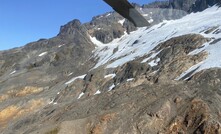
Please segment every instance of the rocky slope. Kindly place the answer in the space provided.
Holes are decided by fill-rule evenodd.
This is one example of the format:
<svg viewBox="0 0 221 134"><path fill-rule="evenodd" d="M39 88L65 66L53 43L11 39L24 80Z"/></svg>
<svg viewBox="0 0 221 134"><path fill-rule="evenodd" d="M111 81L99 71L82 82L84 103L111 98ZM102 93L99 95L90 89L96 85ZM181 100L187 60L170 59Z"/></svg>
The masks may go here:
<svg viewBox="0 0 221 134"><path fill-rule="evenodd" d="M59 34L51 39L44 39L30 43L23 47L0 52L0 132L4 134L24 133L61 134L75 133L79 134L130 133L134 134L155 133L196 133L217 134L221 133L221 65L220 57L221 39L221 8L214 6L203 11L186 15L180 12L175 11L174 15L161 15L168 13L168 9L160 11L137 6L140 11L149 19L155 20L150 27L136 28L130 23L114 12L107 13L93 18L91 22L82 24L76 19L61 27ZM148 6L157 6L156 2ZM172 2L176 6L176 0ZM171 2L165 2L167 4L171 4Z"/></svg>
<svg viewBox="0 0 221 134"><path fill-rule="evenodd" d="M181 10L185 11L189 13L193 12L197 12L205 10L207 8L212 6L216 4L220 5L221 3L221 1L219 0L168 0L170 1L164 0L166 1L157 1L150 4L144 5L143 6L143 7L150 8L169 8Z"/></svg>

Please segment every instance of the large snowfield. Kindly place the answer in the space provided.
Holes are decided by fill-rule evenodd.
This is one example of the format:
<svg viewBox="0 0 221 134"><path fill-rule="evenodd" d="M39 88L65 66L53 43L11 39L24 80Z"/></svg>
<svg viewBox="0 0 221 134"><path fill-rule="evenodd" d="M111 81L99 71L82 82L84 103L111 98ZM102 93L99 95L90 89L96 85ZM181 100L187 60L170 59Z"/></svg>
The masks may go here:
<svg viewBox="0 0 221 134"><path fill-rule="evenodd" d="M176 37L183 35L190 34L200 34L205 37L212 38L211 42L217 39L221 39L221 8L214 6L207 9L202 12L192 13L180 19L176 20L164 21L161 23L153 26L149 28L145 27L139 29L129 34L126 34L120 38L114 40L110 43L104 44L91 37L92 42L98 46L94 52L94 57L98 58L98 62L94 68L96 68L100 66L108 63L107 68L114 68L122 65L127 62L139 57L149 54L153 54L149 57L153 58L160 52L154 52L153 49L162 42L164 42L171 38ZM208 52L208 57L204 61L197 64L187 70L176 79L180 79L188 73L195 69L197 70L195 72L210 68L221 67L221 40L212 45L209 45L209 43L204 44L204 47L193 51L189 54L196 54L202 51ZM214 27L216 28L210 34L206 34L203 32Z"/></svg>

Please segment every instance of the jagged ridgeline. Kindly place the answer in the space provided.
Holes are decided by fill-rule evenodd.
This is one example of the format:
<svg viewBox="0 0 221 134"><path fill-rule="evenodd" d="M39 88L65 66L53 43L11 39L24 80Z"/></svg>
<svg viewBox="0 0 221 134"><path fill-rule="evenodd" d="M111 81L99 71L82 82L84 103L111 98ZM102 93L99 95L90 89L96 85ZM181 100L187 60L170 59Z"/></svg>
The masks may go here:
<svg viewBox="0 0 221 134"><path fill-rule="evenodd" d="M188 13L193 12L203 11L205 9L209 7L218 4L216 5L220 5L221 3L221 1L219 0L161 0L163 1L159 0L161 1L156 1L152 3L148 4L144 4L143 7L152 8L169 8L178 9L188 12Z"/></svg>
<svg viewBox="0 0 221 134"><path fill-rule="evenodd" d="M42 39L28 44L22 47L4 51L0 51L0 132L4 134L21 134L25 133L38 134L123 134L145 134L155 134L159 133L168 134L174 133L187 134L197 133L202 134L221 134L221 63L220 59L221 55L221 8L219 8L220 0L171 0L169 1L158 1L143 5L133 4L137 10L151 25L146 27L138 28L114 11L93 17L90 22L82 24L79 20L75 19L62 26L58 35L49 39Z"/></svg>

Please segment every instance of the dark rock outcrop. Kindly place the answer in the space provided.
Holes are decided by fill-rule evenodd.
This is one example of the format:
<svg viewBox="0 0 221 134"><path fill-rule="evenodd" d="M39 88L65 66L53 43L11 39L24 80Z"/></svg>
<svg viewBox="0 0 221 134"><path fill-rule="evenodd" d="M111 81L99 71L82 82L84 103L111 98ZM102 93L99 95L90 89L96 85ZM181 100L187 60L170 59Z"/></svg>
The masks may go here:
<svg viewBox="0 0 221 134"><path fill-rule="evenodd" d="M184 0L186 1L180 0L170 0L169 6L173 8L182 10L186 11L190 13L191 12L197 12L205 10L207 8L216 4L220 5L221 3L221 1L219 0Z"/></svg>
<svg viewBox="0 0 221 134"><path fill-rule="evenodd" d="M221 2L220 0L169 0L167 1L158 1L145 5L142 6L145 8L169 8L181 10L185 11L189 13L193 12L197 12L205 10L207 8L217 4L218 6L219 4L220 6Z"/></svg>
<svg viewBox="0 0 221 134"><path fill-rule="evenodd" d="M205 9L214 5L221 5L221 0L197 0L192 6L190 10L191 11L195 12L199 11L203 11Z"/></svg>
<svg viewBox="0 0 221 134"><path fill-rule="evenodd" d="M100 16L94 17L90 23L86 23L85 25L87 28L89 33L92 37L96 37L96 39L104 43L108 43L112 41L113 39L120 38L125 32L129 33L132 31L136 30L136 28L133 24L128 21L123 21L121 20L124 20L124 18L115 12L111 12ZM118 22L120 21L124 22L122 24Z"/></svg>

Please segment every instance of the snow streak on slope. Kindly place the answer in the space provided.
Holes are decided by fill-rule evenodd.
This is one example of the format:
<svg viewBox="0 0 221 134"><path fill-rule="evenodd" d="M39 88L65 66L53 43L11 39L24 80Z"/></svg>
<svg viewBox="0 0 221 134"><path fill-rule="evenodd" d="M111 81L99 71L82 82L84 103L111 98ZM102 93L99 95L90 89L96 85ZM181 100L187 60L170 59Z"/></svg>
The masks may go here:
<svg viewBox="0 0 221 134"><path fill-rule="evenodd" d="M221 32L205 34L201 32L213 27L218 27L214 30L221 30L221 9L215 6L210 8L209 8L202 12L193 13L182 18L178 20L165 21L157 25L155 25L150 28L140 28L136 31L129 34L130 35L126 34L119 39L117 39L110 43L106 44L98 45L99 46L95 51L95 56L98 60L98 62L94 68L107 64L107 68L114 68L120 66L125 63L139 57L149 54L154 54L159 53L152 50L160 43L172 38L175 37L188 34L200 34L206 37L217 39L221 38ZM217 57L221 57L221 53L218 52L221 50L221 40L212 45L206 45L202 50L208 51L209 55L207 59L195 67L198 68L198 71L209 68L214 67L221 67L221 61L217 61ZM96 41L93 39L92 41L96 44ZM185 75L183 73L181 77ZM190 71L187 70L186 73Z"/></svg>
<svg viewBox="0 0 221 134"><path fill-rule="evenodd" d="M44 52L40 54L37 56L41 57L47 54L49 52Z"/></svg>
<svg viewBox="0 0 221 134"><path fill-rule="evenodd" d="M84 78L86 75L87 74L76 77L72 78L72 79L65 83L67 85L73 82L78 79L84 79Z"/></svg>

